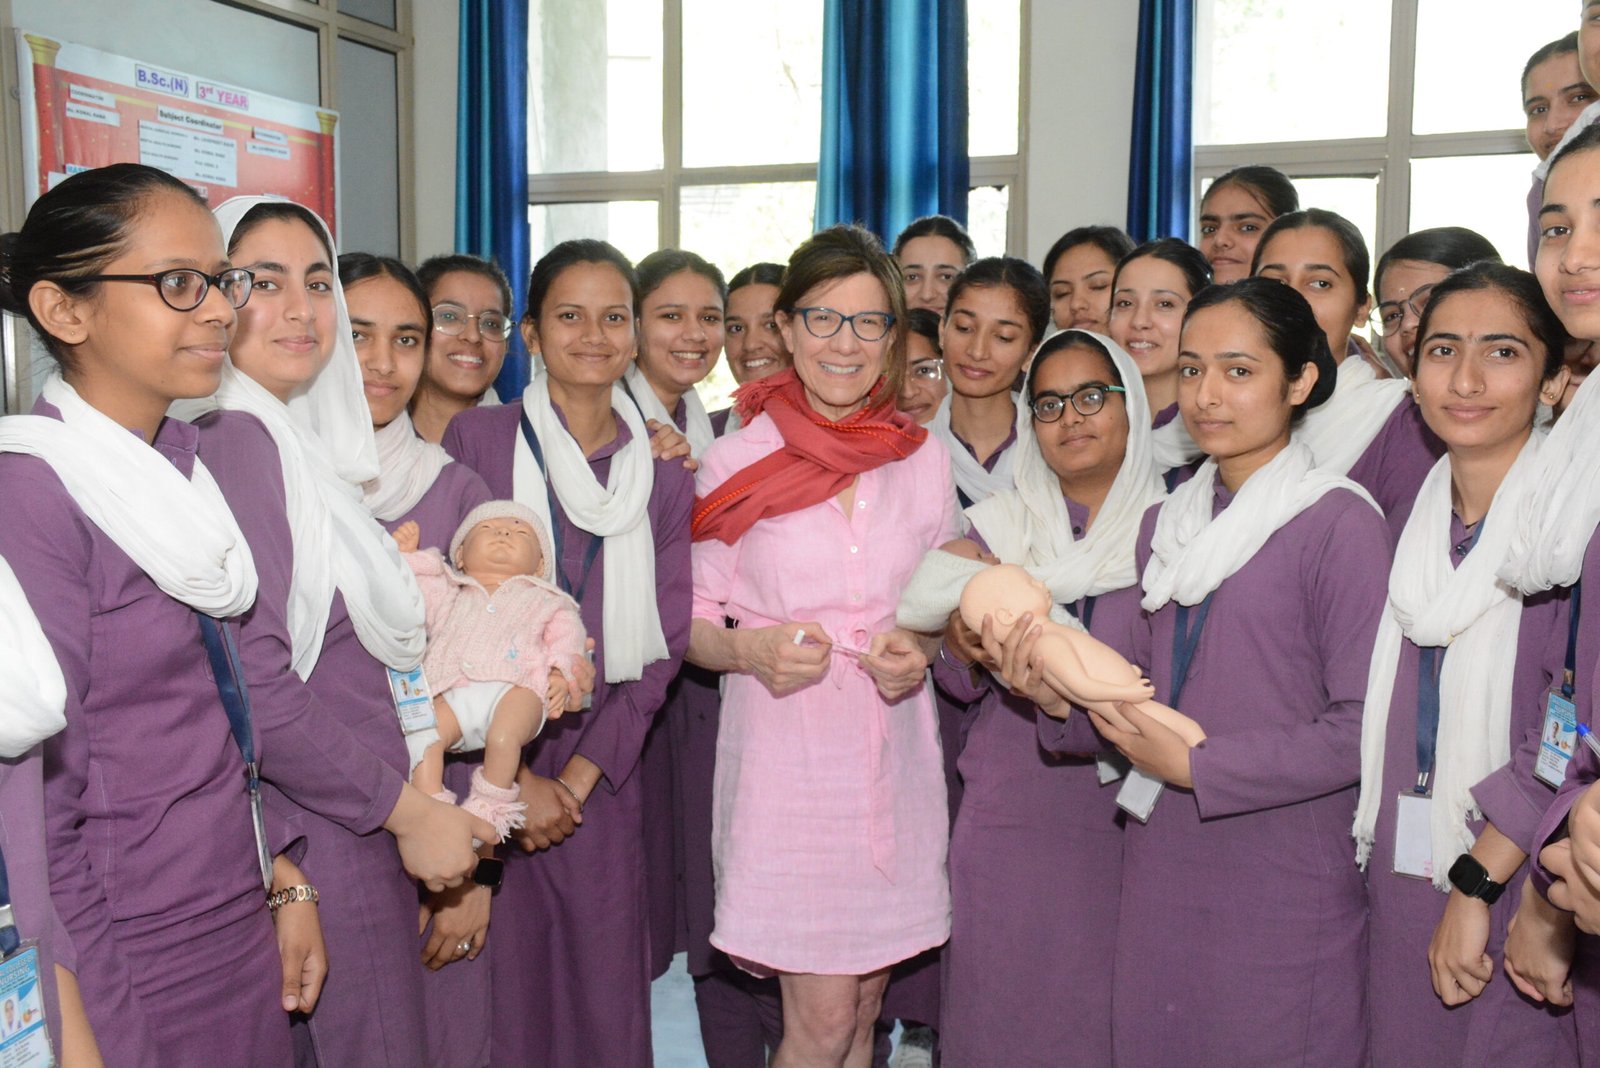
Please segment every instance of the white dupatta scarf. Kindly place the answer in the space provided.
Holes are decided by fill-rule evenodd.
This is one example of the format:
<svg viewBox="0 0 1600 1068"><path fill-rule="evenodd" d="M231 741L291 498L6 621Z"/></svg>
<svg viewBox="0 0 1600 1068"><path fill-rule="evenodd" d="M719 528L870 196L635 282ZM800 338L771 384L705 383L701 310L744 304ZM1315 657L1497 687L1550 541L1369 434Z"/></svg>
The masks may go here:
<svg viewBox="0 0 1600 1068"><path fill-rule="evenodd" d="M1139 370L1128 354L1107 336L1076 330L1105 346L1123 382L1129 431L1122 465L1087 534L1075 539L1058 477L1046 464L1036 440L1018 443L1014 489L1003 490L966 510L966 515L1001 561L1023 565L1050 588L1054 602L1060 604L1132 586L1139 582L1134 552L1144 512L1164 497L1164 488L1153 458L1151 420Z"/></svg>
<svg viewBox="0 0 1600 1068"><path fill-rule="evenodd" d="M1217 464L1207 459L1193 478L1173 491L1159 512L1152 540L1152 554L1143 576L1143 609L1154 612L1172 600L1186 606L1196 605L1252 559L1274 533L1333 489L1347 488L1378 508L1364 489L1344 477L1317 467L1307 446L1293 441L1246 480L1229 506L1213 518Z"/></svg>
<svg viewBox="0 0 1600 1068"><path fill-rule="evenodd" d="M655 545L648 507L655 469L644 419L619 382L612 386L611 405L631 433L631 439L613 455L606 486L599 485L580 446L561 422L550 400L547 373L540 368L524 392L523 409L539 441L547 469L543 470L519 429L513 459L513 498L536 512L554 536L556 519L551 513L548 491L552 488L568 518L578 527L604 539L603 605L604 665L607 683L639 680L646 665L669 656L656 601Z"/></svg>
<svg viewBox="0 0 1600 1068"><path fill-rule="evenodd" d="M32 454L48 462L84 514L123 550L168 595L205 614L223 619L243 612L255 601L257 577L250 549L216 482L197 457L190 479L136 435L88 404L56 373L44 382L40 395L61 412L61 420L29 414L0 418L0 451Z"/></svg>
<svg viewBox="0 0 1600 1068"><path fill-rule="evenodd" d="M380 521L391 522L399 519L415 507L432 486L441 471L452 459L442 447L417 437L409 413L402 412L392 422L374 432L380 471L377 478L366 482L363 488L363 500L369 511Z"/></svg>
<svg viewBox="0 0 1600 1068"><path fill-rule="evenodd" d="M1152 452L1154 461L1158 469L1164 472L1171 469L1185 466L1201 458L1204 454L1189 433L1181 415L1177 414L1166 424L1152 431Z"/></svg>
<svg viewBox="0 0 1600 1068"><path fill-rule="evenodd" d="M716 437L710 418L696 389L691 388L683 396L686 420L685 432L693 457L700 457ZM629 392L645 419L652 419L675 428L676 424L672 414L663 404L636 362L630 362L625 374Z"/></svg>
<svg viewBox="0 0 1600 1068"><path fill-rule="evenodd" d="M287 611L293 671L306 680L319 660L335 589L342 594L358 638L367 651L388 667L407 671L420 663L424 646L424 603L414 575L363 503L361 485L379 475L377 451L343 291L335 275L332 284L335 309L333 354L315 377L284 403L226 361L219 390L207 403L180 402L172 411L188 419L217 408L250 413L261 421L273 439L280 456L294 559ZM215 210L227 241L248 210L280 198L238 196ZM331 248L333 241L324 223L323 236Z"/></svg>
<svg viewBox="0 0 1600 1068"><path fill-rule="evenodd" d="M1578 580L1587 546L1600 522L1600 423L1600 375L1592 375L1578 389L1572 402L1550 431L1523 486L1521 501L1502 523L1511 527L1512 540L1500 576L1527 595Z"/></svg>
<svg viewBox="0 0 1600 1068"><path fill-rule="evenodd" d="M54 653L24 593L7 562L0 557L0 725L0 758L15 759L65 727L66 684Z"/></svg>
<svg viewBox="0 0 1600 1068"><path fill-rule="evenodd" d="M1484 519L1478 542L1458 567L1451 567L1451 467L1448 455L1438 461L1424 482L1397 546L1389 583L1388 606L1379 628L1370 665L1362 728L1362 786L1354 827L1358 863L1365 866L1371 852L1383 790L1386 729L1404 637L1419 646L1448 648L1440 674L1440 711L1430 812L1432 856L1449 860L1470 849L1475 839L1467 823L1481 815L1471 794L1472 786L1509 761L1512 685L1523 600L1516 589L1497 578L1515 536L1518 502L1538 467L1542 434L1534 432L1503 480ZM1448 863L1436 863L1433 885L1448 893Z"/></svg>
<svg viewBox="0 0 1600 1068"><path fill-rule="evenodd" d="M978 461L967 446L957 438L950 425L952 397L948 392L927 425L927 429L944 443L950 455L952 471L957 488L969 500L975 503L983 501L997 493L1014 488L1014 475L1017 455L1032 448L1031 415L1019 398L1012 396L1015 413L1015 441L1002 452L991 471Z"/></svg>
<svg viewBox="0 0 1600 1068"><path fill-rule="evenodd" d="M1357 355L1349 355L1339 364L1333 392L1323 404L1308 412L1294 434L1295 438L1308 446L1318 466L1338 474L1346 474L1360 458L1405 398L1410 385L1407 379L1380 379L1366 360Z"/></svg>

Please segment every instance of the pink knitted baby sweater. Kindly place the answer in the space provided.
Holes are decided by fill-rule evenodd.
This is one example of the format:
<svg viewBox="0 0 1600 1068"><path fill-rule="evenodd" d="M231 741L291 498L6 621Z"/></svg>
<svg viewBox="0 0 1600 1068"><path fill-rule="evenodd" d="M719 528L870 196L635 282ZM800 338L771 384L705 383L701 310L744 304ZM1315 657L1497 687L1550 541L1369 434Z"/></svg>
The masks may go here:
<svg viewBox="0 0 1600 1068"><path fill-rule="evenodd" d="M471 682L490 681L510 683L544 696L551 668L559 669L571 684L573 659L583 656L586 636L576 602L556 587L532 575L516 576L503 583L491 596L478 581L447 566L437 549L405 554L425 597L427 646L423 666L434 694L441 694L455 686Z"/></svg>

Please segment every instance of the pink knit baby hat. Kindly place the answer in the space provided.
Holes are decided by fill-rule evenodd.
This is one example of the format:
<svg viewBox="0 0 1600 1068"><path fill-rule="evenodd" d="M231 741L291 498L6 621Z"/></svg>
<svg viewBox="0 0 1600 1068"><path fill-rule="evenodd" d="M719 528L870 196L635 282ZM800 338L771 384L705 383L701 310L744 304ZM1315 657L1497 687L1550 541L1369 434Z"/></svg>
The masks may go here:
<svg viewBox="0 0 1600 1068"><path fill-rule="evenodd" d="M480 504L469 513L458 527L452 539L449 550L449 560L453 567L458 559L459 551L467 536L476 525L489 520L508 517L523 521L532 528L539 543L543 564L538 577L547 581L553 581L554 558L550 537L541 518L531 509L513 500L494 500Z"/></svg>

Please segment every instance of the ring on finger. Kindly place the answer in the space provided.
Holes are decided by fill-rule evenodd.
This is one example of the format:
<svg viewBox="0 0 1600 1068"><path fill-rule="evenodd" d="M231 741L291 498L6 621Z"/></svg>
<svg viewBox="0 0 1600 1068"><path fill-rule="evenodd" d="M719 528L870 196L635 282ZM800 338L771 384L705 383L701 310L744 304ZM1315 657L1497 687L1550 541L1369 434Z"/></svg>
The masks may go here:
<svg viewBox="0 0 1600 1068"><path fill-rule="evenodd" d="M471 939L459 942L456 946L458 953L463 954L469 953L472 947Z"/></svg>

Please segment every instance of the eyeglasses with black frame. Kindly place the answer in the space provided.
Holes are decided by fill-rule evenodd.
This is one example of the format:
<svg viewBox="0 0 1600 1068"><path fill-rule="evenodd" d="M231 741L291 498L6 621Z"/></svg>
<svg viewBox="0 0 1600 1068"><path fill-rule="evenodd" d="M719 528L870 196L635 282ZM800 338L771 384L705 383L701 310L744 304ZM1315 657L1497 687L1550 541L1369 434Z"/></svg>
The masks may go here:
<svg viewBox="0 0 1600 1068"><path fill-rule="evenodd" d="M822 307L795 308L795 313L800 315L809 333L819 339L827 339L836 335L845 323L849 323L856 337L863 342L875 342L884 339L897 319L892 313L878 311L865 311L847 315L830 308Z"/></svg>
<svg viewBox="0 0 1600 1068"><path fill-rule="evenodd" d="M942 381L945 375L943 362L939 359L927 359L914 362L908 367L907 372L910 378L924 382L932 383Z"/></svg>
<svg viewBox="0 0 1600 1068"><path fill-rule="evenodd" d="M137 282L154 286L164 303L174 311L187 312L199 308L213 285L218 288L235 310L246 306L252 291L254 273L244 268L232 268L213 274L190 268L178 268L151 274L108 274L88 276L71 280L79 283L102 282Z"/></svg>
<svg viewBox="0 0 1600 1068"><path fill-rule="evenodd" d="M1054 423L1063 416L1068 404L1081 415L1087 417L1095 415L1103 409L1107 397L1112 393L1126 393L1126 387L1097 383L1089 383L1069 393L1044 391L1031 398L1030 407L1034 420L1043 423Z"/></svg>
<svg viewBox="0 0 1600 1068"><path fill-rule="evenodd" d="M1385 337L1392 336L1400 330L1403 323L1404 313L1408 308L1419 321L1431 298L1431 294L1437 283L1419 286L1405 301L1389 301L1377 305L1370 314L1370 320L1375 328Z"/></svg>
<svg viewBox="0 0 1600 1068"><path fill-rule="evenodd" d="M496 311L488 311L474 315L467 312L466 308L460 305L446 302L433 307L431 312L434 329L447 336L457 337L464 334L469 320L477 320L479 334L487 339L504 341L509 338L514 323L506 316Z"/></svg>

